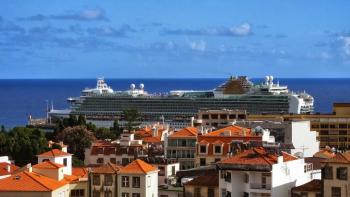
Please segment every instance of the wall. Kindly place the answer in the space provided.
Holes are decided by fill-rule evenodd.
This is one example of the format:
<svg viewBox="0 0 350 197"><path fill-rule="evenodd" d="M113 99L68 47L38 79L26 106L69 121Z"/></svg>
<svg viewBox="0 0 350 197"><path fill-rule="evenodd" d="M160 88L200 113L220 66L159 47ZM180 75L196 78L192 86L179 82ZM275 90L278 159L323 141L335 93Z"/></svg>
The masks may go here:
<svg viewBox="0 0 350 197"><path fill-rule="evenodd" d="M292 142L295 148L291 153L294 154L298 152L302 152L305 158L306 157L312 157L315 153L319 151L319 146L320 142L318 141L317 140L317 132L315 131L310 131L310 121L299 121L295 122L291 122L292 126Z"/></svg>
<svg viewBox="0 0 350 197"><path fill-rule="evenodd" d="M350 166L348 163L347 165L341 164L331 164L330 166L334 167L333 168L333 179L323 179L324 195L325 196L331 196L332 187L341 187L341 191L342 197L345 197L350 196L349 182L350 178ZM348 176L347 180L338 180L336 176L337 174L336 169L339 167L348 167Z"/></svg>
<svg viewBox="0 0 350 197"><path fill-rule="evenodd" d="M184 188L185 188L184 191L186 196L189 192L190 193L192 197L194 196L195 188L201 187L200 188L200 196L203 197L208 197L208 188L213 188L214 190L214 195L215 197L219 197L219 188L217 187L198 186L190 185L185 185Z"/></svg>

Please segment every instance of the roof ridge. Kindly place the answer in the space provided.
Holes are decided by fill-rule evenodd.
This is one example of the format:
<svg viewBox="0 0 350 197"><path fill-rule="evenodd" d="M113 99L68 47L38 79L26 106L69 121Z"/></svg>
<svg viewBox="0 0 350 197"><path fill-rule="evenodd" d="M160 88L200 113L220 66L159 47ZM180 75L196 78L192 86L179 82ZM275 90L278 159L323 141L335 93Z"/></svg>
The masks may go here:
<svg viewBox="0 0 350 197"><path fill-rule="evenodd" d="M52 189L51 189L42 183L34 177L31 173L35 173L33 172L31 172L23 171L24 175L25 174L33 180L38 183L42 186L50 191L52 191ZM38 174L38 176L43 176L39 174Z"/></svg>
<svg viewBox="0 0 350 197"><path fill-rule="evenodd" d="M145 173L148 173L143 169L142 165L138 162L142 161L140 159L136 159L135 161L141 170Z"/></svg>

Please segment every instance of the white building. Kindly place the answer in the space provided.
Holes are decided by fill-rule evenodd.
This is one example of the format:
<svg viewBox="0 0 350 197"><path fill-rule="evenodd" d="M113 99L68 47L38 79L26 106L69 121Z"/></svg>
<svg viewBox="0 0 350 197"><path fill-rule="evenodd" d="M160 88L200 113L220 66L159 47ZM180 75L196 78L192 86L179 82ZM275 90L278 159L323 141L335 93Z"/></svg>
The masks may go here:
<svg viewBox="0 0 350 197"><path fill-rule="evenodd" d="M118 175L118 197L158 197L158 172L157 168L141 160L137 159L132 162L119 170Z"/></svg>
<svg viewBox="0 0 350 197"><path fill-rule="evenodd" d="M219 169L219 197L239 197L243 196L256 197L264 196L279 197L286 197L290 196L291 188L304 184L311 180L312 164L306 164L303 159L298 159L298 158L283 152L280 156L268 152L273 152L273 150L267 150L263 148L253 148L255 149L245 150L218 163L217 166Z"/></svg>
<svg viewBox="0 0 350 197"><path fill-rule="evenodd" d="M58 149L53 149L49 151L36 156L38 157L38 163L41 163L45 161L50 161L54 163L60 164L64 166L63 169L63 174L70 175L72 175L72 154L62 151Z"/></svg>
<svg viewBox="0 0 350 197"><path fill-rule="evenodd" d="M158 185L160 186L171 185L175 185L177 180L176 179L176 174L180 169L180 163L175 160L171 159L160 158L156 158L152 157L154 158L145 158L144 161L152 165L158 169Z"/></svg>
<svg viewBox="0 0 350 197"><path fill-rule="evenodd" d="M0 179L1 179L11 176L15 171L19 169L19 167L11 163L11 161L10 161L8 156L1 156L0 159Z"/></svg>

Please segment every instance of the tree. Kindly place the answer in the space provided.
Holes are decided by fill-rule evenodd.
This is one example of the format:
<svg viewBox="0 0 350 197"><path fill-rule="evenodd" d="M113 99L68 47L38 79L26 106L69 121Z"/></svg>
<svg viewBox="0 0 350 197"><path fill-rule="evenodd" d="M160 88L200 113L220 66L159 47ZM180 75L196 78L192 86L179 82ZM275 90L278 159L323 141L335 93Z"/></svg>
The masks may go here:
<svg viewBox="0 0 350 197"><path fill-rule="evenodd" d="M0 132L5 133L6 131L5 126L3 125L1 125L1 131Z"/></svg>
<svg viewBox="0 0 350 197"><path fill-rule="evenodd" d="M78 125L82 126L85 125L86 125L86 121L84 116L83 115L79 115L78 117L77 124Z"/></svg>
<svg viewBox="0 0 350 197"><path fill-rule="evenodd" d="M69 152L74 154L78 159L83 160L84 160L84 155L85 149L91 146L91 142L96 139L95 138L92 132L88 130L85 126L76 126L72 127L68 127L66 128L58 134L58 139L62 141L66 144L68 145Z"/></svg>
<svg viewBox="0 0 350 197"><path fill-rule="evenodd" d="M120 127L119 122L118 120L114 120L113 125L114 126L109 129L114 133L114 135L117 137L119 137L123 131L124 130Z"/></svg>
<svg viewBox="0 0 350 197"><path fill-rule="evenodd" d="M97 128L95 132L94 130L94 134L96 138L101 140L108 139L115 139L116 137L115 133L110 130L111 129L105 128L98 128L98 130Z"/></svg>
<svg viewBox="0 0 350 197"><path fill-rule="evenodd" d="M140 116L138 111L135 109L127 109L129 110L124 110L123 113L124 119L126 122L126 129L130 131L135 129L136 127L140 125L140 122L138 121Z"/></svg>

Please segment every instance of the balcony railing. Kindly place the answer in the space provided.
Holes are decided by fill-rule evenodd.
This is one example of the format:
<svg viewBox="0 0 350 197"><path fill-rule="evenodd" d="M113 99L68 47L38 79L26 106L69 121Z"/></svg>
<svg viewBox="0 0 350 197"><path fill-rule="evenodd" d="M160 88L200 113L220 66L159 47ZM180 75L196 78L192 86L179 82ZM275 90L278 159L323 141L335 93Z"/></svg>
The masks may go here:
<svg viewBox="0 0 350 197"><path fill-rule="evenodd" d="M271 184L254 183L250 183L250 189L260 189L267 190L271 190Z"/></svg>

